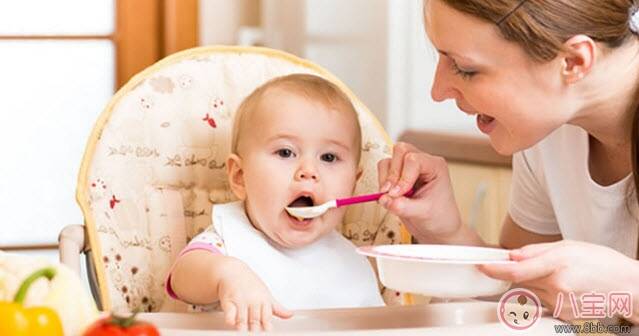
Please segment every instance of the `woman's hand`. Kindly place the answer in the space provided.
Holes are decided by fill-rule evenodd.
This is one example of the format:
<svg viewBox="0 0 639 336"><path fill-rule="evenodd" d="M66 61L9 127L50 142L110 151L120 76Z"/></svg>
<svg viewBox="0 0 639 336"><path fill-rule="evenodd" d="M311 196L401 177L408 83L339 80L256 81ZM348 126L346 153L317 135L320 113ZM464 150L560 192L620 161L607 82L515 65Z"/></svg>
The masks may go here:
<svg viewBox="0 0 639 336"><path fill-rule="evenodd" d="M502 264L480 265L479 269L490 277L510 281L521 287L530 289L549 307L556 311L558 303L557 299L559 293L563 293L563 304L559 317L564 320L571 320L575 319L569 295L573 293L577 302L581 302L581 295L589 293L602 294L606 296L606 304L609 292L628 292L632 294L634 312L631 320L635 323L639 322L639 262L624 255L610 248L589 243L572 241L561 241L558 242L528 245L510 252L511 259L518 262L511 264ZM574 312L580 313L579 305L574 308ZM606 306L605 314L609 313Z"/></svg>
<svg viewBox="0 0 639 336"><path fill-rule="evenodd" d="M458 208L453 193L446 163L443 158L430 155L419 150L410 144L399 142L393 148L393 154L391 158L382 160L378 163L378 177L382 192L389 192L378 200L381 205L399 217L419 242L454 243L473 245L481 244L478 236L462 232L469 231L466 227L462 225ZM411 188L415 189L414 195L409 198L403 197Z"/></svg>
<svg viewBox="0 0 639 336"><path fill-rule="evenodd" d="M248 330L252 331L271 330L273 326L271 322L273 315L282 318L289 318L294 314L284 308L274 299L265 285L251 269L245 264L238 260L224 267L222 278L219 284L219 297L222 310L223 309L226 323L235 326L237 330L244 331Z"/></svg>

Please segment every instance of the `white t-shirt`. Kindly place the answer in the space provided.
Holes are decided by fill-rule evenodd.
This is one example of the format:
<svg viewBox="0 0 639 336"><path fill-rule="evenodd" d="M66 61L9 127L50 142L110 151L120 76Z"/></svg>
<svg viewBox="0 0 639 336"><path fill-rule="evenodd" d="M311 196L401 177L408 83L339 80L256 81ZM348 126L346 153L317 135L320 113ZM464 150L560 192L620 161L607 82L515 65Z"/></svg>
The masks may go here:
<svg viewBox="0 0 639 336"><path fill-rule="evenodd" d="M636 257L637 250L639 218L639 208L633 192L634 183L632 174L609 186L602 186L593 181L590 175L588 165L589 143L587 131L575 126L566 125L559 128L538 144L513 156L513 179L509 212L513 220L521 227L532 232L545 235L560 234L566 239L582 241L608 246L632 258Z"/></svg>

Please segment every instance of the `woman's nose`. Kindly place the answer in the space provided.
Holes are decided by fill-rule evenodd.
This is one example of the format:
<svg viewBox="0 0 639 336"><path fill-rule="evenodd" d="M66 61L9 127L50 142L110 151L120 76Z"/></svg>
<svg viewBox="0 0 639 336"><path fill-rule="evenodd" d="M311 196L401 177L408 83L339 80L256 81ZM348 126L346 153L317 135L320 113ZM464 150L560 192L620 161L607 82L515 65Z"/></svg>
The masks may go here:
<svg viewBox="0 0 639 336"><path fill-rule="evenodd" d="M315 182L319 181L319 176L316 170L310 165L301 165L295 174L295 180L300 181L308 180L311 181L315 181Z"/></svg>
<svg viewBox="0 0 639 336"><path fill-rule="evenodd" d="M457 99L460 95L457 89L453 85L452 80L450 72L443 63L440 58L437 65L432 87L431 90L431 96L434 101L441 102L447 99Z"/></svg>

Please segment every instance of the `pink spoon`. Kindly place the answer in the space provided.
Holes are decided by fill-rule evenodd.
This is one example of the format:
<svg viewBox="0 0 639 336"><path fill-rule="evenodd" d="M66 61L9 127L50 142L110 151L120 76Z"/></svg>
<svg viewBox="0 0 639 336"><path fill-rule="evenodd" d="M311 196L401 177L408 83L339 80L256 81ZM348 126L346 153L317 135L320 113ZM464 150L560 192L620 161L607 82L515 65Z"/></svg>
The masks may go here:
<svg viewBox="0 0 639 336"><path fill-rule="evenodd" d="M382 195L387 194L384 192L378 193L357 196L333 200L324 203L320 205L308 207L285 207L286 211L291 215L298 218L313 218L321 215L332 208L338 208L343 206L367 202L378 200ZM413 196L414 190L411 189L403 196L408 197Z"/></svg>

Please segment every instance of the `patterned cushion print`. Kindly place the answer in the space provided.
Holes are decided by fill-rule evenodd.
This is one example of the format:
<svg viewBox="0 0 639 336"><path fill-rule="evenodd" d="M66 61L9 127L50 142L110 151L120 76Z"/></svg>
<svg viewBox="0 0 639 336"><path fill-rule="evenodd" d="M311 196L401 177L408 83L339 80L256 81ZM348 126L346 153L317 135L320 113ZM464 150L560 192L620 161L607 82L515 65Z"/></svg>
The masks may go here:
<svg viewBox="0 0 639 336"><path fill-rule="evenodd" d="M356 194L375 192L377 188L376 161L389 156L391 142L376 119L358 99L336 78L318 66L285 53L264 48L224 47L203 47L189 50L170 56L137 75L114 96L95 126L85 153L80 173L77 197L83 211L96 264L103 309L139 309L143 311L182 311L184 306L167 297L163 289L164 277L178 252L186 245L187 241L211 223L211 204L234 200L226 179L225 160L230 150L230 138L233 113L243 98L259 85L274 77L292 73L314 73L335 82L351 97L358 112L363 132L362 165L364 172L356 187ZM409 238L397 219L374 202L349 207L341 232L356 245L405 243ZM381 289L388 304L404 304L407 297L393 291Z"/></svg>

